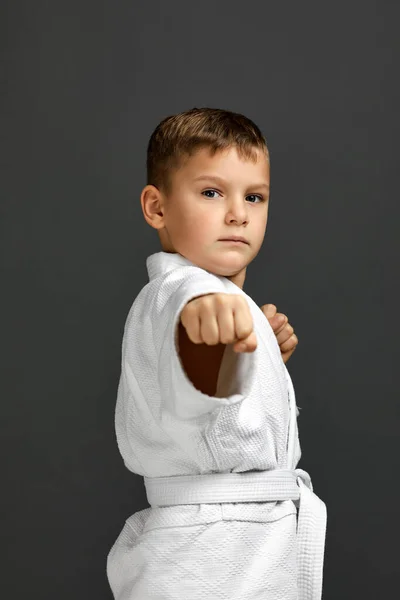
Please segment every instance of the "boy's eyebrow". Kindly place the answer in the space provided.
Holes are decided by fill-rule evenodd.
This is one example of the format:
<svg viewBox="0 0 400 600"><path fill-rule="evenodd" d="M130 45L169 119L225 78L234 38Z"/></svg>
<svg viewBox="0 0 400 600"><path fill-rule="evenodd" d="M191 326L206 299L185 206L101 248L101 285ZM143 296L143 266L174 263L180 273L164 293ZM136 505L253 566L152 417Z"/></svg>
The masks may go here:
<svg viewBox="0 0 400 600"><path fill-rule="evenodd" d="M217 176L209 175L201 175L197 177L192 181L206 180L209 181L214 181L214 182L222 185L227 183L224 179ZM264 182L260 182L262 183L253 184L249 187L263 188L262 187L269 190L269 185Z"/></svg>

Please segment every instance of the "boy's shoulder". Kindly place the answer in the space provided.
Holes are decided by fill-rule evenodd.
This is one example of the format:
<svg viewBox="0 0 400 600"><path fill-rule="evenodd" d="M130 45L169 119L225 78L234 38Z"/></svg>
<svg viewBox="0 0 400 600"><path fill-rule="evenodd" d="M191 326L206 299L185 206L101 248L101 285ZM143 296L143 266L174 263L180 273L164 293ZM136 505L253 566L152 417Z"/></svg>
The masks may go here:
<svg viewBox="0 0 400 600"><path fill-rule="evenodd" d="M147 284L143 287L140 293L142 298L146 297L148 300L152 297L156 297L160 302L165 301L176 293L179 295L186 294L195 289L197 290L208 289L215 293L219 292L221 293L229 291L231 282L226 278L212 273L193 263L184 257L178 254L160 252L150 256L146 261L149 280Z"/></svg>
<svg viewBox="0 0 400 600"><path fill-rule="evenodd" d="M142 309L150 309L156 303L159 309L176 293L181 294L190 293L189 290L206 288L210 288L215 292L224 292L229 282L226 278L216 275L192 263L184 257L174 253L159 252L149 256L146 261L148 281L139 291L134 299L129 312L128 319L133 313L137 314Z"/></svg>

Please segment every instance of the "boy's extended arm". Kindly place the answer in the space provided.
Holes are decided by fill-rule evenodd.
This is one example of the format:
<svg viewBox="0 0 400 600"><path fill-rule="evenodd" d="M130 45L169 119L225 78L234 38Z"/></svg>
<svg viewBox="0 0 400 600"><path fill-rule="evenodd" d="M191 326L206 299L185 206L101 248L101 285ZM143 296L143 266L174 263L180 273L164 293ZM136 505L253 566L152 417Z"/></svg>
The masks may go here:
<svg viewBox="0 0 400 600"><path fill-rule="evenodd" d="M151 351L156 359L157 378L160 385L160 410L181 420L203 418L218 408L240 402L250 393L256 376L256 361L253 353L226 352L228 339L215 339L216 344L198 343L206 339L196 336L198 313L192 309L203 296L218 294L227 295L226 287L220 279L195 267L187 267L181 271L175 270L161 279L156 293L148 307L143 307L142 313L137 315L137 321L150 323L152 342ZM188 316L184 309L189 303L193 304ZM135 349L125 351L130 360ZM213 319L210 315L205 308L205 317ZM217 382L220 387L217 392ZM220 326L217 333L221 333Z"/></svg>

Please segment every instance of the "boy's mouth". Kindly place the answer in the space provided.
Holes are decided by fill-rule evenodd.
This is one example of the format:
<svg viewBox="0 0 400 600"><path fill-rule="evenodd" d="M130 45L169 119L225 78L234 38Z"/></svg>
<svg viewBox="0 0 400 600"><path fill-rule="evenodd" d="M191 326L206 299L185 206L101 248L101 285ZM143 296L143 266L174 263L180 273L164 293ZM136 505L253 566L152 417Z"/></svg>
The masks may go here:
<svg viewBox="0 0 400 600"><path fill-rule="evenodd" d="M240 243L249 244L249 243L244 237L240 236L231 236L229 237L220 239L219 241L224 241L229 242Z"/></svg>

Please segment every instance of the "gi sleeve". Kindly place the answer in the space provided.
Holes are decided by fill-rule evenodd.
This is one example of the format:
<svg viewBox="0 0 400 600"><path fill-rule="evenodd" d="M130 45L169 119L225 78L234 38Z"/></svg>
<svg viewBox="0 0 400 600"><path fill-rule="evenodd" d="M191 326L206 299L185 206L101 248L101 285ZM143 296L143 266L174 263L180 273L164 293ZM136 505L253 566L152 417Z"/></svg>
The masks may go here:
<svg viewBox="0 0 400 600"><path fill-rule="evenodd" d="M195 388L185 372L179 356L178 329L182 310L191 299L201 295L213 293L235 293L226 289L222 280L202 269L185 267L185 276L180 281L166 277L162 283L152 307L151 317L157 356L157 366L161 399L161 411L166 410L179 419L190 419L199 417L227 405L241 402L249 393L254 384L258 354L257 349L251 353L235 353L230 346L225 350L230 352L224 368L220 373L225 397L210 396ZM227 378L226 364L235 365L232 377Z"/></svg>

